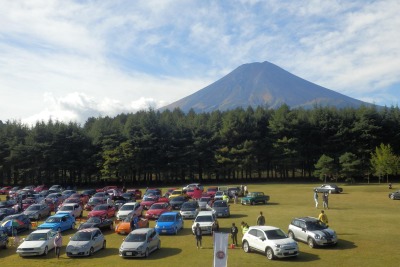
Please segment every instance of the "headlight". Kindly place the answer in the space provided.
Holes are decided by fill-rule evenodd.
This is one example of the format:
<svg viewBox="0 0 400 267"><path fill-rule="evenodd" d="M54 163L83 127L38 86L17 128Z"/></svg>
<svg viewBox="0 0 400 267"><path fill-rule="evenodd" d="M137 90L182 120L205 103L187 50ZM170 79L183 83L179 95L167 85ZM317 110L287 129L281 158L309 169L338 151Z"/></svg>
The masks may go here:
<svg viewBox="0 0 400 267"><path fill-rule="evenodd" d="M136 249L139 250L143 250L144 246L144 245L145 244L141 245Z"/></svg>
<svg viewBox="0 0 400 267"><path fill-rule="evenodd" d="M321 236L318 234L316 234L315 237L315 239L321 239Z"/></svg>
<svg viewBox="0 0 400 267"><path fill-rule="evenodd" d="M280 248L282 246L279 244L275 244L275 247Z"/></svg>

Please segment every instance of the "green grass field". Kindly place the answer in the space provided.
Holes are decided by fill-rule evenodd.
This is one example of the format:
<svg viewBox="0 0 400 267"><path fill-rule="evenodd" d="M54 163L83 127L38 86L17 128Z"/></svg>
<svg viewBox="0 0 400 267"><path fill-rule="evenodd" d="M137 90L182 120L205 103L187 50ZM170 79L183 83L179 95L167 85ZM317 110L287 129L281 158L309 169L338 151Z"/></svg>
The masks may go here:
<svg viewBox="0 0 400 267"><path fill-rule="evenodd" d="M398 224L400 201L393 201L388 198L388 193L397 189L389 190L385 184L372 184L368 185L341 185L345 191L341 194L330 195L329 201L330 209L325 212L329 218L330 226L338 233L339 243L334 247L312 249L303 243L299 243L301 253L297 258L269 261L264 255L256 253L245 254L240 248L228 249L228 266L263 266L267 264L271 266L371 266L399 266L400 259L399 246ZM203 239L203 249L197 250L194 237L191 233L192 220L185 220L185 229L176 236L161 236L162 249L153 253L146 259L123 259L118 256L118 249L124 236L118 235L111 231L105 232L107 243L107 249L100 251L88 258L68 258L65 254L65 247L74 231L68 231L63 233L64 238L62 254L58 261L54 256L54 250L45 257L20 258L15 252L15 247L0 251L0 266L27 266L31 267L40 266L129 266L137 265L152 266L213 266L212 237L206 235ZM231 218L219 219L221 230L228 232L232 221L239 225L242 220L250 225L254 225L259 211L263 211L267 224L279 227L286 232L292 218L300 216L318 216L320 209L315 209L312 190L317 184L249 184L249 191L262 191L271 196L270 202L266 205L246 206L231 203ZM154 227L154 221L149 226ZM240 233L238 239L242 239Z"/></svg>

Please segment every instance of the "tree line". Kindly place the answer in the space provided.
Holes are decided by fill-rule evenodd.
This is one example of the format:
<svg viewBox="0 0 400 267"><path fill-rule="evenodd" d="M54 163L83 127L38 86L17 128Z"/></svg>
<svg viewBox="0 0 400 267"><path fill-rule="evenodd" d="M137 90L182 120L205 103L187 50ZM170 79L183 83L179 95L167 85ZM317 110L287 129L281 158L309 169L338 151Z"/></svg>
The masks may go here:
<svg viewBox="0 0 400 267"><path fill-rule="evenodd" d="M53 184L94 186L109 183L129 185L170 184L184 183L189 181L247 183L251 181L314 181L318 178L322 180L364 181L368 179L396 179L397 169L397 155L400 149L400 111L398 107L367 107L338 109L318 106L311 110L290 109L286 104L275 110L262 107L205 113L183 112L179 109L161 111L146 110L131 114L121 114L115 117L89 118L83 125L56 121L40 121L30 127L17 121L0 122L0 185L35 184Z"/></svg>

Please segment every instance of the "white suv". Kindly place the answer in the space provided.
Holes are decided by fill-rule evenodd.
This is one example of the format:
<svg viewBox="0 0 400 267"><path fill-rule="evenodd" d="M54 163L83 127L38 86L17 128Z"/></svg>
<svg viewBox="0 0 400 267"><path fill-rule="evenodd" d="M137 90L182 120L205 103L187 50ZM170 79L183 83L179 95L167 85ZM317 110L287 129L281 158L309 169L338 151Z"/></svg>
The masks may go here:
<svg viewBox="0 0 400 267"><path fill-rule="evenodd" d="M195 231L194 230L197 224L198 223L199 223L202 231L202 234L212 234L212 230L213 226L216 221L216 216L214 212L210 211L200 211L196 217L192 226L192 231L194 235Z"/></svg>
<svg viewBox="0 0 400 267"><path fill-rule="evenodd" d="M74 218L82 217L83 213L83 209L82 209L81 205L80 205L76 203L67 203L63 205L62 206L56 213L57 214L63 213L67 213L71 214Z"/></svg>
<svg viewBox="0 0 400 267"><path fill-rule="evenodd" d="M251 226L247 232L244 235L242 239L243 249L246 253L250 252L253 250L265 253L266 257L271 260L276 258L293 257L298 255L299 251L298 245L296 241L289 237L280 229L276 227L270 226Z"/></svg>

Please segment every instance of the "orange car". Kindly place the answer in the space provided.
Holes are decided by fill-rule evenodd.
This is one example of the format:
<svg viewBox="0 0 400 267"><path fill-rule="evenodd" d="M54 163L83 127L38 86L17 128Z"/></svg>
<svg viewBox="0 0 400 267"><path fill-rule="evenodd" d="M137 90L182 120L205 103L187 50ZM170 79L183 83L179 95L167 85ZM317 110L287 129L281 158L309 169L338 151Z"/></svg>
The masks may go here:
<svg viewBox="0 0 400 267"><path fill-rule="evenodd" d="M147 219L139 217L138 216L135 212L131 212L126 218L115 227L115 232L118 234L128 234L135 229L131 229L131 224L133 220L136 227L137 228L148 228L149 226L149 222Z"/></svg>

